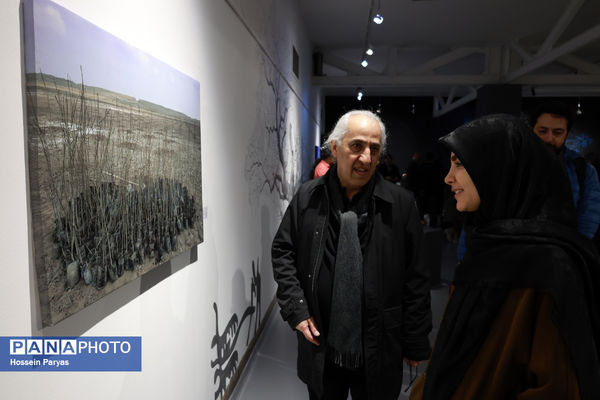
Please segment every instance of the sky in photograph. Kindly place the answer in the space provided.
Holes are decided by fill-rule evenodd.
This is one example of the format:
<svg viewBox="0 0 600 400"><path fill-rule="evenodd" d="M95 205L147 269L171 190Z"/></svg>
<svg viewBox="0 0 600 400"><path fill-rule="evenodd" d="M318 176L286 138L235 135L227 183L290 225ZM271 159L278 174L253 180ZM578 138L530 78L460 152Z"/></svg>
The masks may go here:
<svg viewBox="0 0 600 400"><path fill-rule="evenodd" d="M27 73L40 72L62 78L68 78L77 83L81 83L81 67L83 71L83 80L86 85L99 87L151 102L183 113L195 119L200 119L200 86L199 82L155 58L129 45L123 41L64 8L48 0L32 0L25 3L25 23L26 37L25 52ZM31 36L26 33L31 31L31 25L35 31L34 37L35 43L31 43ZM29 9L33 5L33 14Z"/></svg>

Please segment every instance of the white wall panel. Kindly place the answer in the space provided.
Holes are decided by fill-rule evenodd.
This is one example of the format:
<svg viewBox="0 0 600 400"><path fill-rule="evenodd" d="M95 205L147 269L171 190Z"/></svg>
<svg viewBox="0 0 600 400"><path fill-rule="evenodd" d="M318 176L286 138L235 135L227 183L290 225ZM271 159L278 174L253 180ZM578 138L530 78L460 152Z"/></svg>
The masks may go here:
<svg viewBox="0 0 600 400"><path fill-rule="evenodd" d="M218 325L220 334L235 313L239 319L251 302L252 262L257 265L261 280L262 319L275 292L270 263L270 242L284 210L308 163L319 127L319 94L310 86L311 50L293 0L226 1L222 0L56 0L57 3L123 40L190 76L200 82L204 224L204 242L197 247L198 261L178 270L140 294L139 280L119 289L53 327L41 330L37 317L38 307L31 257L22 76L20 0L8 0L0 3L0 39L3 60L0 66L0 129L2 140L0 148L0 180L2 187L0 229L0 335L142 335L142 373L77 373L55 372L0 373L0 398L33 399L47 397L50 389L52 398L121 399L214 399L217 388L211 363L218 354L210 344L216 332L216 319L213 303L218 305ZM249 173L250 149L258 151L273 171L282 167L267 136L266 127L275 125L282 117L287 135L284 143L285 175L290 189L281 196L259 185L261 180ZM251 327L248 319L244 322L235 348L240 359L246 350L246 339L253 336L256 321L253 316ZM294 44L301 57L300 80L291 73L291 48ZM280 84L276 93L267 84L269 80Z"/></svg>

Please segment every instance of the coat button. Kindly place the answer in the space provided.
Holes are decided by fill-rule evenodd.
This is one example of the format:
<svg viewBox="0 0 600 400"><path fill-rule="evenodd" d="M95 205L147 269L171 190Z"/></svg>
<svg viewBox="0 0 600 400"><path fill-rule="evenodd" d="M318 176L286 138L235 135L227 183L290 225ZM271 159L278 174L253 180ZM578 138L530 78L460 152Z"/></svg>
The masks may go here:
<svg viewBox="0 0 600 400"><path fill-rule="evenodd" d="M309 280L312 276L311 274L308 274L308 275Z"/></svg>
<svg viewBox="0 0 600 400"><path fill-rule="evenodd" d="M303 299L300 299L299 302L300 303L302 304L304 301Z"/></svg>

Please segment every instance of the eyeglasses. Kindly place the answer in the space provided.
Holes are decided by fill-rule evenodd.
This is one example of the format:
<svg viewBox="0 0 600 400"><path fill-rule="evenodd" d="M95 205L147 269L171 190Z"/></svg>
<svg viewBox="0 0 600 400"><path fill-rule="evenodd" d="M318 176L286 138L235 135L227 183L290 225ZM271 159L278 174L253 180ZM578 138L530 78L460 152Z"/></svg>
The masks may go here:
<svg viewBox="0 0 600 400"><path fill-rule="evenodd" d="M418 376L418 365L413 368L413 367L409 365L409 372L410 380L407 386L404 391L404 392L408 392L408 391L412 386Z"/></svg>

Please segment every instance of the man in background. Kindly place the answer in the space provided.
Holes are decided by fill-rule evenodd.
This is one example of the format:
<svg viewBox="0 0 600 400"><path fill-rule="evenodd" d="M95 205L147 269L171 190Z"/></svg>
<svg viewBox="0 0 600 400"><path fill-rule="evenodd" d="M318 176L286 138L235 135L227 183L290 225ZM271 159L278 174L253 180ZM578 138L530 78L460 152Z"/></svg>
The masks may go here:
<svg viewBox="0 0 600 400"><path fill-rule="evenodd" d="M591 165L578 153L565 145L566 140L574 119L572 112L565 103L555 101L542 104L532 116L532 124L534 132L545 142L551 145L561 158L567 172L570 181L574 202L577 212L579 232L591 239L597 233L600 222L600 185L595 168Z"/></svg>

